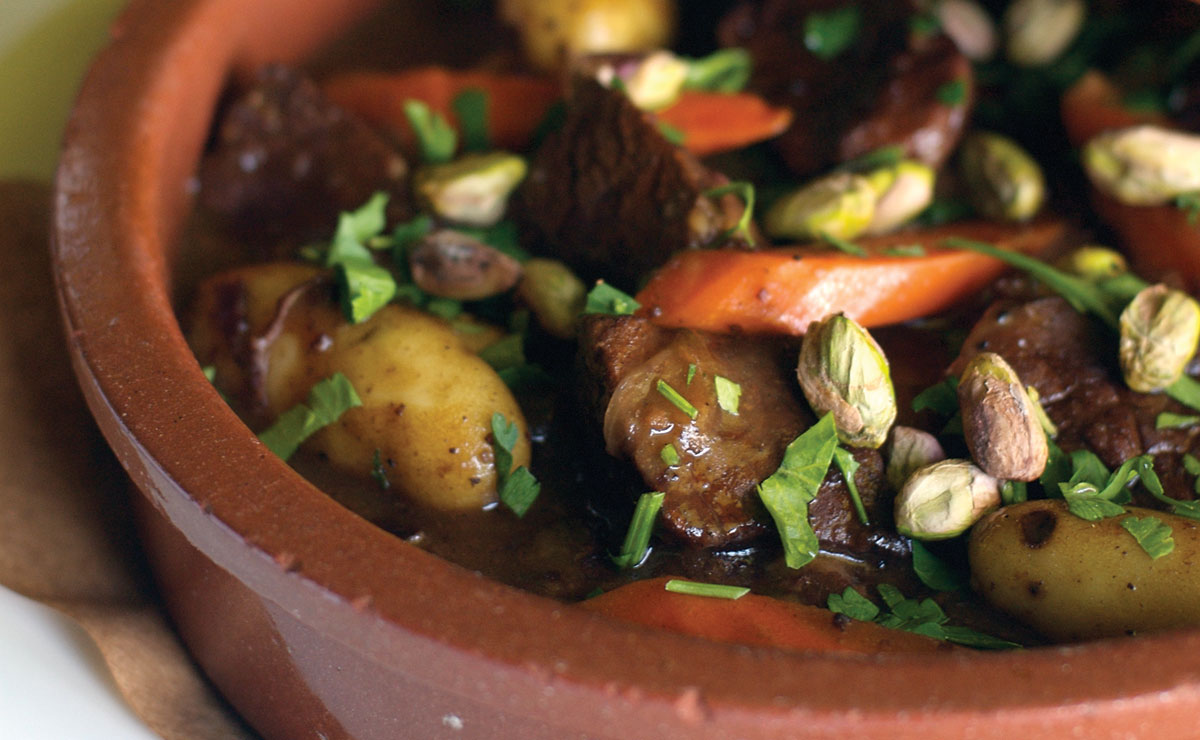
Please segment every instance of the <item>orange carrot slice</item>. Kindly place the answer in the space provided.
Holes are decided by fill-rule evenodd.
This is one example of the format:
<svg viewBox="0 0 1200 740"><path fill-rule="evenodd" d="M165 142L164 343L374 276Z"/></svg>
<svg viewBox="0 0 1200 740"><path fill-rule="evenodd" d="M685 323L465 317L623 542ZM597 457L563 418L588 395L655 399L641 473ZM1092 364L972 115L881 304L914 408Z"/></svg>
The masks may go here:
<svg viewBox="0 0 1200 740"><path fill-rule="evenodd" d="M725 332L803 334L810 323L839 310L867 327L892 324L943 311L985 286L1008 268L999 261L976 253L943 248L941 244L951 236L993 243L1007 249L1036 254L1050 248L1066 235L1065 223L1045 220L1017 226L985 222L960 223L925 230L868 238L857 242L867 253L861 257L809 245L754 251L732 249L692 250L677 254L655 273L636 299L643 305L639 313L662 325ZM925 256L894 256L888 251L904 246L921 246Z"/></svg>
<svg viewBox="0 0 1200 740"><path fill-rule="evenodd" d="M870 622L839 620L828 610L752 594L733 600L678 594L665 590L666 578L657 578L628 584L581 603L582 607L617 619L726 643L778 647L809 651L865 653L898 652L929 652L954 649L947 644L925 636L886 628Z"/></svg>
<svg viewBox="0 0 1200 740"><path fill-rule="evenodd" d="M463 90L474 89L485 91L488 101L488 127L495 146L518 151L527 148L551 106L562 97L561 86L552 79L475 70L458 71L440 67L421 67L397 73L357 72L335 76L322 84L327 97L393 135L405 151L415 152L416 140L402 108L406 99L419 99L457 128L458 121L451 103ZM657 114L660 121L682 133L684 146L701 156L744 146L775 136L791 125L791 111L770 106L756 96L742 93L732 94L685 91L673 105Z"/></svg>

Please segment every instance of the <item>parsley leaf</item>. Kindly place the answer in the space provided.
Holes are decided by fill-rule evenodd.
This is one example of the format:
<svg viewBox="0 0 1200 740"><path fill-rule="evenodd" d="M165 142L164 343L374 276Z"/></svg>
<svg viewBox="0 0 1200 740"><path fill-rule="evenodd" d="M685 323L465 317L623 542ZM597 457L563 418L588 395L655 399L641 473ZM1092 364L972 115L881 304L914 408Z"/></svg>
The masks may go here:
<svg viewBox="0 0 1200 740"><path fill-rule="evenodd" d="M416 135L423 159L427 164L443 164L453 159L458 145L458 135L442 116L434 111L425 102L415 99L406 99L403 104L404 113Z"/></svg>
<svg viewBox="0 0 1200 740"><path fill-rule="evenodd" d="M948 106L957 106L962 105L966 102L968 86L966 80L961 78L957 78L938 87L935 92L935 96L938 101Z"/></svg>
<svg viewBox="0 0 1200 740"><path fill-rule="evenodd" d="M1196 225L1200 218L1200 192L1194 191L1180 194L1175 198L1174 203L1177 208L1186 212L1187 216L1187 221L1189 225Z"/></svg>
<svg viewBox="0 0 1200 740"><path fill-rule="evenodd" d="M1155 428L1160 430L1163 429L1176 429L1189 427L1200 423L1200 416L1192 415L1185 415L1168 412L1163 412L1158 414L1155 420Z"/></svg>
<svg viewBox="0 0 1200 740"><path fill-rule="evenodd" d="M325 265L335 269L339 286L339 294L345 316L351 323L359 323L366 320L396 296L397 288L395 278L387 269L375 264L368 243L382 232L386 224L385 208L389 199L387 193L377 192L362 206L354 211L341 213L335 235L325 256Z"/></svg>
<svg viewBox="0 0 1200 740"><path fill-rule="evenodd" d="M497 412L492 415L491 426L494 440L493 451L497 480L497 490L500 501L519 517L523 517L540 493L540 484L528 469L522 466L512 470L513 460L512 451L520 436L515 422L509 422L501 413Z"/></svg>
<svg viewBox="0 0 1200 740"><path fill-rule="evenodd" d="M381 455L381 450L377 448L374 452L372 463L371 476L378 484L381 490L388 490L390 487L390 481L387 476L383 463Z"/></svg>
<svg viewBox="0 0 1200 740"><path fill-rule="evenodd" d="M743 211L736 224L717 237L718 242L727 240L737 235L750 246L754 246L754 240L751 227L756 198L754 185L747 181L736 181L727 184L709 189L702 192L703 196L710 199L716 199L729 194L736 194L743 202Z"/></svg>
<svg viewBox="0 0 1200 740"><path fill-rule="evenodd" d="M658 379L656 385L657 391L677 408L687 414L691 419L695 419L699 413L696 407L692 404L677 391L662 379Z"/></svg>
<svg viewBox="0 0 1200 740"><path fill-rule="evenodd" d="M852 587L847 586L841 594L835 593L830 594L827 601L827 608L834 613L842 614L859 621L874 621L880 615L880 609L876 604L865 597Z"/></svg>
<svg viewBox="0 0 1200 740"><path fill-rule="evenodd" d="M855 476L861 465L851 452L839 446L835 448L833 458L842 474L853 505L860 522L865 526L869 526L870 522L857 485Z"/></svg>
<svg viewBox="0 0 1200 740"><path fill-rule="evenodd" d="M458 93L451 101L451 106L458 120L465 150L472 152L486 152L492 148L488 126L488 108L489 100L487 92L479 88L467 88Z"/></svg>
<svg viewBox="0 0 1200 740"><path fill-rule="evenodd" d="M832 414L827 414L788 445L779 468L758 486L759 495L779 530L788 567L799 569L815 558L819 550L818 539L808 519L808 504L814 500L825 476L838 444L836 429Z"/></svg>
<svg viewBox="0 0 1200 740"><path fill-rule="evenodd" d="M1153 516L1141 517L1130 516L1120 521L1120 525L1131 534L1146 553L1154 560L1166 555L1173 551L1175 545L1172 535L1171 527L1161 520Z"/></svg>
<svg viewBox="0 0 1200 740"><path fill-rule="evenodd" d="M739 403L742 389L740 385L722 376L714 376L714 382L717 401L721 409L733 415L738 415Z"/></svg>
<svg viewBox="0 0 1200 740"><path fill-rule="evenodd" d="M687 59L687 72L683 88L724 93L736 93L744 89L749 80L752 68L752 58L745 49L733 47L719 50L705 57L694 59Z"/></svg>
<svg viewBox="0 0 1200 740"><path fill-rule="evenodd" d="M928 409L942 416L952 416L959 411L957 393L958 379L954 377L950 377L920 392L913 398L912 408L915 413Z"/></svg>
<svg viewBox="0 0 1200 740"><path fill-rule="evenodd" d="M938 591L958 591L964 589L966 585L966 579L964 574L954 569L928 549L920 540L911 540L913 569L920 580L927 586Z"/></svg>
<svg viewBox="0 0 1200 740"><path fill-rule="evenodd" d="M672 592L691 595L732 600L737 600L749 593L750 588L719 584L703 583L679 579L670 579L665 585L665 590Z"/></svg>
<svg viewBox="0 0 1200 740"><path fill-rule="evenodd" d="M600 279L587 295L583 314L592 314L629 315L634 313L641 307L639 302L629 295Z"/></svg>
<svg viewBox="0 0 1200 740"><path fill-rule="evenodd" d="M293 407L279 416L273 424L258 435L260 441L281 459L287 460L306 439L319 430L335 422L347 410L361 406L362 402L348 379L341 372L335 374L315 384L309 392L306 402Z"/></svg>
<svg viewBox="0 0 1200 740"><path fill-rule="evenodd" d="M810 13L804 20L803 29L803 43L808 50L823 60L830 60L844 52L854 44L858 36L861 23L861 10L856 6L849 5L823 12Z"/></svg>

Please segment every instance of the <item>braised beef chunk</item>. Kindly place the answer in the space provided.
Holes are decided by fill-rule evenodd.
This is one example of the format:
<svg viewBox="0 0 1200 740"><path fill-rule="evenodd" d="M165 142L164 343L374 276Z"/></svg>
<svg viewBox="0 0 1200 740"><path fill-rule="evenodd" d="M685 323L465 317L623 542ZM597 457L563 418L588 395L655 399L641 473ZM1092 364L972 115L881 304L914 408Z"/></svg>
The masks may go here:
<svg viewBox="0 0 1200 740"><path fill-rule="evenodd" d="M1193 425L1180 429L1156 429L1156 418L1164 411L1188 415L1192 412L1163 394L1136 393L1125 386L1116 362L1116 341L1113 333L1072 309L1066 301L1056 296L1025 301L1007 300L994 304L971 331L951 371L956 375L972 356L986 350L1003 355L1024 383L1037 389L1048 415L1058 428L1057 443L1064 450L1090 449L1111 469L1132 457L1146 453L1155 455L1155 466L1170 497L1194 499L1190 476L1181 475L1180 457L1184 452L1200 453L1200 428ZM1141 505L1162 507L1148 497L1136 501Z"/></svg>
<svg viewBox="0 0 1200 740"><path fill-rule="evenodd" d="M408 217L407 163L390 144L352 114L327 100L315 84L297 71L279 64L260 69L254 86L232 102L219 123L212 149L200 166L200 198L206 207L228 219L233 230L266 246L286 236L293 246L308 240L327 239L340 211L356 210L377 190L390 193L389 216L394 220Z"/></svg>
<svg viewBox="0 0 1200 740"><path fill-rule="evenodd" d="M793 373L794 355L784 341L661 328L633 316L588 316L581 331L581 347L588 380L593 381L591 408L602 424L607 453L633 462L648 490L664 491L663 520L674 537L700 547L730 547L747 542L772 529L755 487L777 469L787 445L814 421L802 400ZM865 528L859 520L840 472L832 468L811 508L810 520L825 550L875 560L884 556L908 553L902 538L887 532L892 498L885 490L882 459L876 450L857 450L854 454L861 464L855 478L873 525ZM737 384L742 392L735 413L720 405L715 387L718 376ZM673 389L696 409L694 418L667 397ZM669 446L680 463L671 464L672 452L663 453Z"/></svg>
<svg viewBox="0 0 1200 740"><path fill-rule="evenodd" d="M541 243L541 250L567 262L586 280L603 278L625 289L632 289L641 275L663 263L674 251L716 243L741 217L745 205L733 194L710 199L702 193L727 182L725 177L704 167L692 154L665 139L652 115L636 108L621 91L607 89L592 79L579 77L573 86L563 127L550 136L538 152L520 194L520 216Z"/></svg>
<svg viewBox="0 0 1200 740"><path fill-rule="evenodd" d="M749 89L796 112L793 126L775 141L787 165L798 174L811 173L886 146L899 146L909 155L937 167L947 158L960 139L968 117L973 80L970 62L945 35L910 33L911 3L888 0L861 0L851 3L822 0L767 0L741 3L722 22L719 34L722 45L747 47L755 62ZM846 48L826 54L819 34L810 40L811 27L830 14L857 13L857 29Z"/></svg>

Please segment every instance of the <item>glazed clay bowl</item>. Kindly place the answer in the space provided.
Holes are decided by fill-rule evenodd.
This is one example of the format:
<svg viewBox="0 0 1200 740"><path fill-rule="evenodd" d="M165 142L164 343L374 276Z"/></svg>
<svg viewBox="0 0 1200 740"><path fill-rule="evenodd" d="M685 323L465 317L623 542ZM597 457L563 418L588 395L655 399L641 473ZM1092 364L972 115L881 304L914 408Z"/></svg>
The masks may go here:
<svg viewBox="0 0 1200 740"><path fill-rule="evenodd" d="M189 184L224 84L266 60L299 60L370 10L369 0L136 0L113 27L113 41L91 68L70 122L58 175L53 233L57 286L75 370L100 427L142 495L135 500L147 552L177 629L204 672L252 726L268 738L797 738L1195 737L1200 701L1200 633L1192 631L1075 646L1000 653L951 652L931 655L856 657L731 646L629 625L500 585L412 547L336 504L265 449L211 388L185 342L171 307L176 244L190 207Z"/></svg>

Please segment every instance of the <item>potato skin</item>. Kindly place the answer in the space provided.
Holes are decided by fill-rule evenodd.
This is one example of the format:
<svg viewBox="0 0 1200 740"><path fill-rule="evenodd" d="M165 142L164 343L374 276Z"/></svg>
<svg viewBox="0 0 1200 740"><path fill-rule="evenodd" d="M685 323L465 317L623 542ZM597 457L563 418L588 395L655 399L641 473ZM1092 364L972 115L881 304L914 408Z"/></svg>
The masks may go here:
<svg viewBox="0 0 1200 740"><path fill-rule="evenodd" d="M292 304L280 330L267 347L263 416L269 420L304 400L313 384L339 371L347 376L363 403L309 439L303 448L325 455L338 468L365 477L371 473L376 450L393 489L423 504L445 510L475 510L496 500L496 479L491 433L492 413L500 412L521 431L513 453L515 465L529 465L530 450L525 419L509 389L444 320L413 308L392 303L358 326L346 323L327 290L316 289ZM234 282L244 292L248 328L251 336L260 336L274 317L274 306L286 292L320 274L312 269L298 270L288 264L246 267L219 276L201 287L197 306L212 304L211 294ZM218 387L246 386L245 369L236 364L236 351L221 345L219 332L201 309L192 330L193 346L202 361L218 365Z"/></svg>
<svg viewBox="0 0 1200 740"><path fill-rule="evenodd" d="M968 552L973 587L991 604L1055 641L1073 641L1200 625L1200 578L1193 568L1200 567L1200 523L1174 515L1127 506L1127 514L1091 522L1071 514L1062 500L1039 500L1010 505L982 519L971 531ZM1160 518L1172 527L1175 549L1154 561L1119 523L1129 516Z"/></svg>

